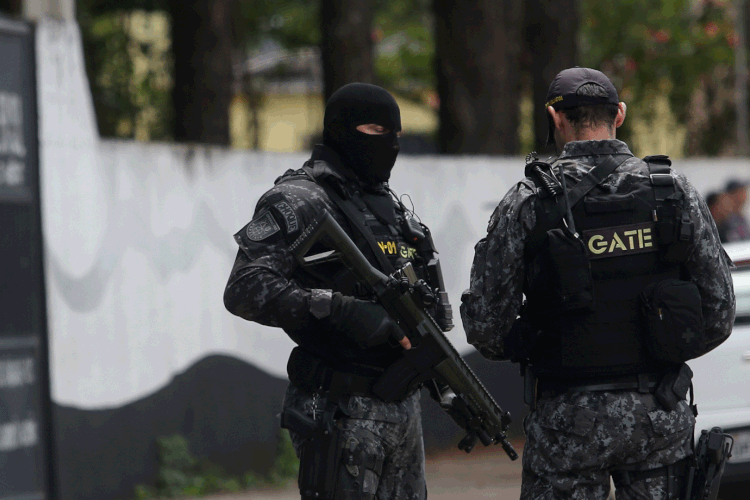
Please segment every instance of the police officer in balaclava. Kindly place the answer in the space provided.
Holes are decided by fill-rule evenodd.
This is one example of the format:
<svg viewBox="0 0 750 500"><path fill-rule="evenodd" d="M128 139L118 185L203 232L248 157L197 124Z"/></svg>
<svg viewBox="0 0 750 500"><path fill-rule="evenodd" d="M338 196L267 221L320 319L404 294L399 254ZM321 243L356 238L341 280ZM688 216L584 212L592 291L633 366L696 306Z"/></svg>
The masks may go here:
<svg viewBox="0 0 750 500"><path fill-rule="evenodd" d="M326 107L324 121L323 143L338 153L343 163L367 184L376 184L388 181L399 151L399 137L401 130L400 110L394 98L385 90L375 85L357 83L344 86L334 93L328 101Z"/></svg>
<svg viewBox="0 0 750 500"><path fill-rule="evenodd" d="M340 261L325 261L300 267L288 248L324 209L339 223L373 266L388 274L408 263L431 287L426 266L435 257L428 230L396 199L387 183L399 152L400 112L395 99L383 87L355 82L338 89L326 103L322 144L316 145L309 160L299 170L288 170L258 202L253 219L234 236L240 248L223 298L228 311L247 320L283 329L296 344L287 366L290 383L283 403L282 426L288 429L300 461L299 487L303 498L360 499L426 499L423 444L418 389L411 388L391 402L382 401L371 390L378 377L412 345L406 335ZM443 303L433 311L443 329L450 329L450 304ZM334 432L321 432L325 424Z"/></svg>

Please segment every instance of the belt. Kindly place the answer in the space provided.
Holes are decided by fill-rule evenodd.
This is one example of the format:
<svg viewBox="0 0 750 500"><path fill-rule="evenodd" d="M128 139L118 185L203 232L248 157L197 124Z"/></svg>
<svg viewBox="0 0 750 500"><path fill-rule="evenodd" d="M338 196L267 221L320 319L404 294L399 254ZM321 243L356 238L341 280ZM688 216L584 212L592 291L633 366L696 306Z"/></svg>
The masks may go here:
<svg viewBox="0 0 750 500"><path fill-rule="evenodd" d="M341 396L352 396L375 397L372 388L384 371L380 368L349 363L343 363L335 368L331 367L326 361L298 347L292 351L287 367L290 382L301 390L311 393L319 393L334 392Z"/></svg>
<svg viewBox="0 0 750 500"><path fill-rule="evenodd" d="M539 379L537 385L536 391L540 398L546 395L553 396L565 393L586 392L619 391L629 390L644 393L654 393L661 379L662 375L653 373L642 373L644 374L631 375L618 377L602 378L594 380L559 380Z"/></svg>

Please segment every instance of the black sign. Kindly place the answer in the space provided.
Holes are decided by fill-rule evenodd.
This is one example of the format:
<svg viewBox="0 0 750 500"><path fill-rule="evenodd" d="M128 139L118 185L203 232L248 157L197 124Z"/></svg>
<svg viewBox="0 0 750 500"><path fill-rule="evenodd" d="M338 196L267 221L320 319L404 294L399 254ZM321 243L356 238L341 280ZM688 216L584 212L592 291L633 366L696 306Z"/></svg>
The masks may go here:
<svg viewBox="0 0 750 500"><path fill-rule="evenodd" d="M0 289L0 500L31 500L53 498L51 476L51 439L48 350L43 271L38 156L36 88L33 29L27 24L0 19L0 60L3 69L0 73L0 274L3 280Z"/></svg>

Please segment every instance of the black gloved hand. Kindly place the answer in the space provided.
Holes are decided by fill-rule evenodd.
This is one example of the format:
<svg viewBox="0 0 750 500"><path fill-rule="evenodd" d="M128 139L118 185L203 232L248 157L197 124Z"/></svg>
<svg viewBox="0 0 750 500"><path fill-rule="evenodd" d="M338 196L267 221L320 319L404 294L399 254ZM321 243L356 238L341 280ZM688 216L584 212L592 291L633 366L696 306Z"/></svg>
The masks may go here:
<svg viewBox="0 0 750 500"><path fill-rule="evenodd" d="M362 348L368 348L382 344L392 338L396 341L400 341L406 336L394 320L390 318L384 308L379 304L373 302L361 300L336 292L332 294L331 311L328 321L334 329L351 339Z"/></svg>

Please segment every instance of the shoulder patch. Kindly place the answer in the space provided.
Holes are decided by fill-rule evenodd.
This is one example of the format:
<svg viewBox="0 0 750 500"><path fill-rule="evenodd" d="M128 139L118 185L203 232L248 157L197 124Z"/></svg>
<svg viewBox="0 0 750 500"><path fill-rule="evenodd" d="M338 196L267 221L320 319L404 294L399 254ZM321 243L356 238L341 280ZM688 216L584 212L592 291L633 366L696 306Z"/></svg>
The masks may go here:
<svg viewBox="0 0 750 500"><path fill-rule="evenodd" d="M280 231L280 228L269 211L266 211L254 219L245 227L245 234L249 240L259 242Z"/></svg>
<svg viewBox="0 0 750 500"><path fill-rule="evenodd" d="M281 201L272 205L280 213L284 220L286 225L286 233L289 234L296 232L299 228L299 223L298 218L294 210L287 201Z"/></svg>

